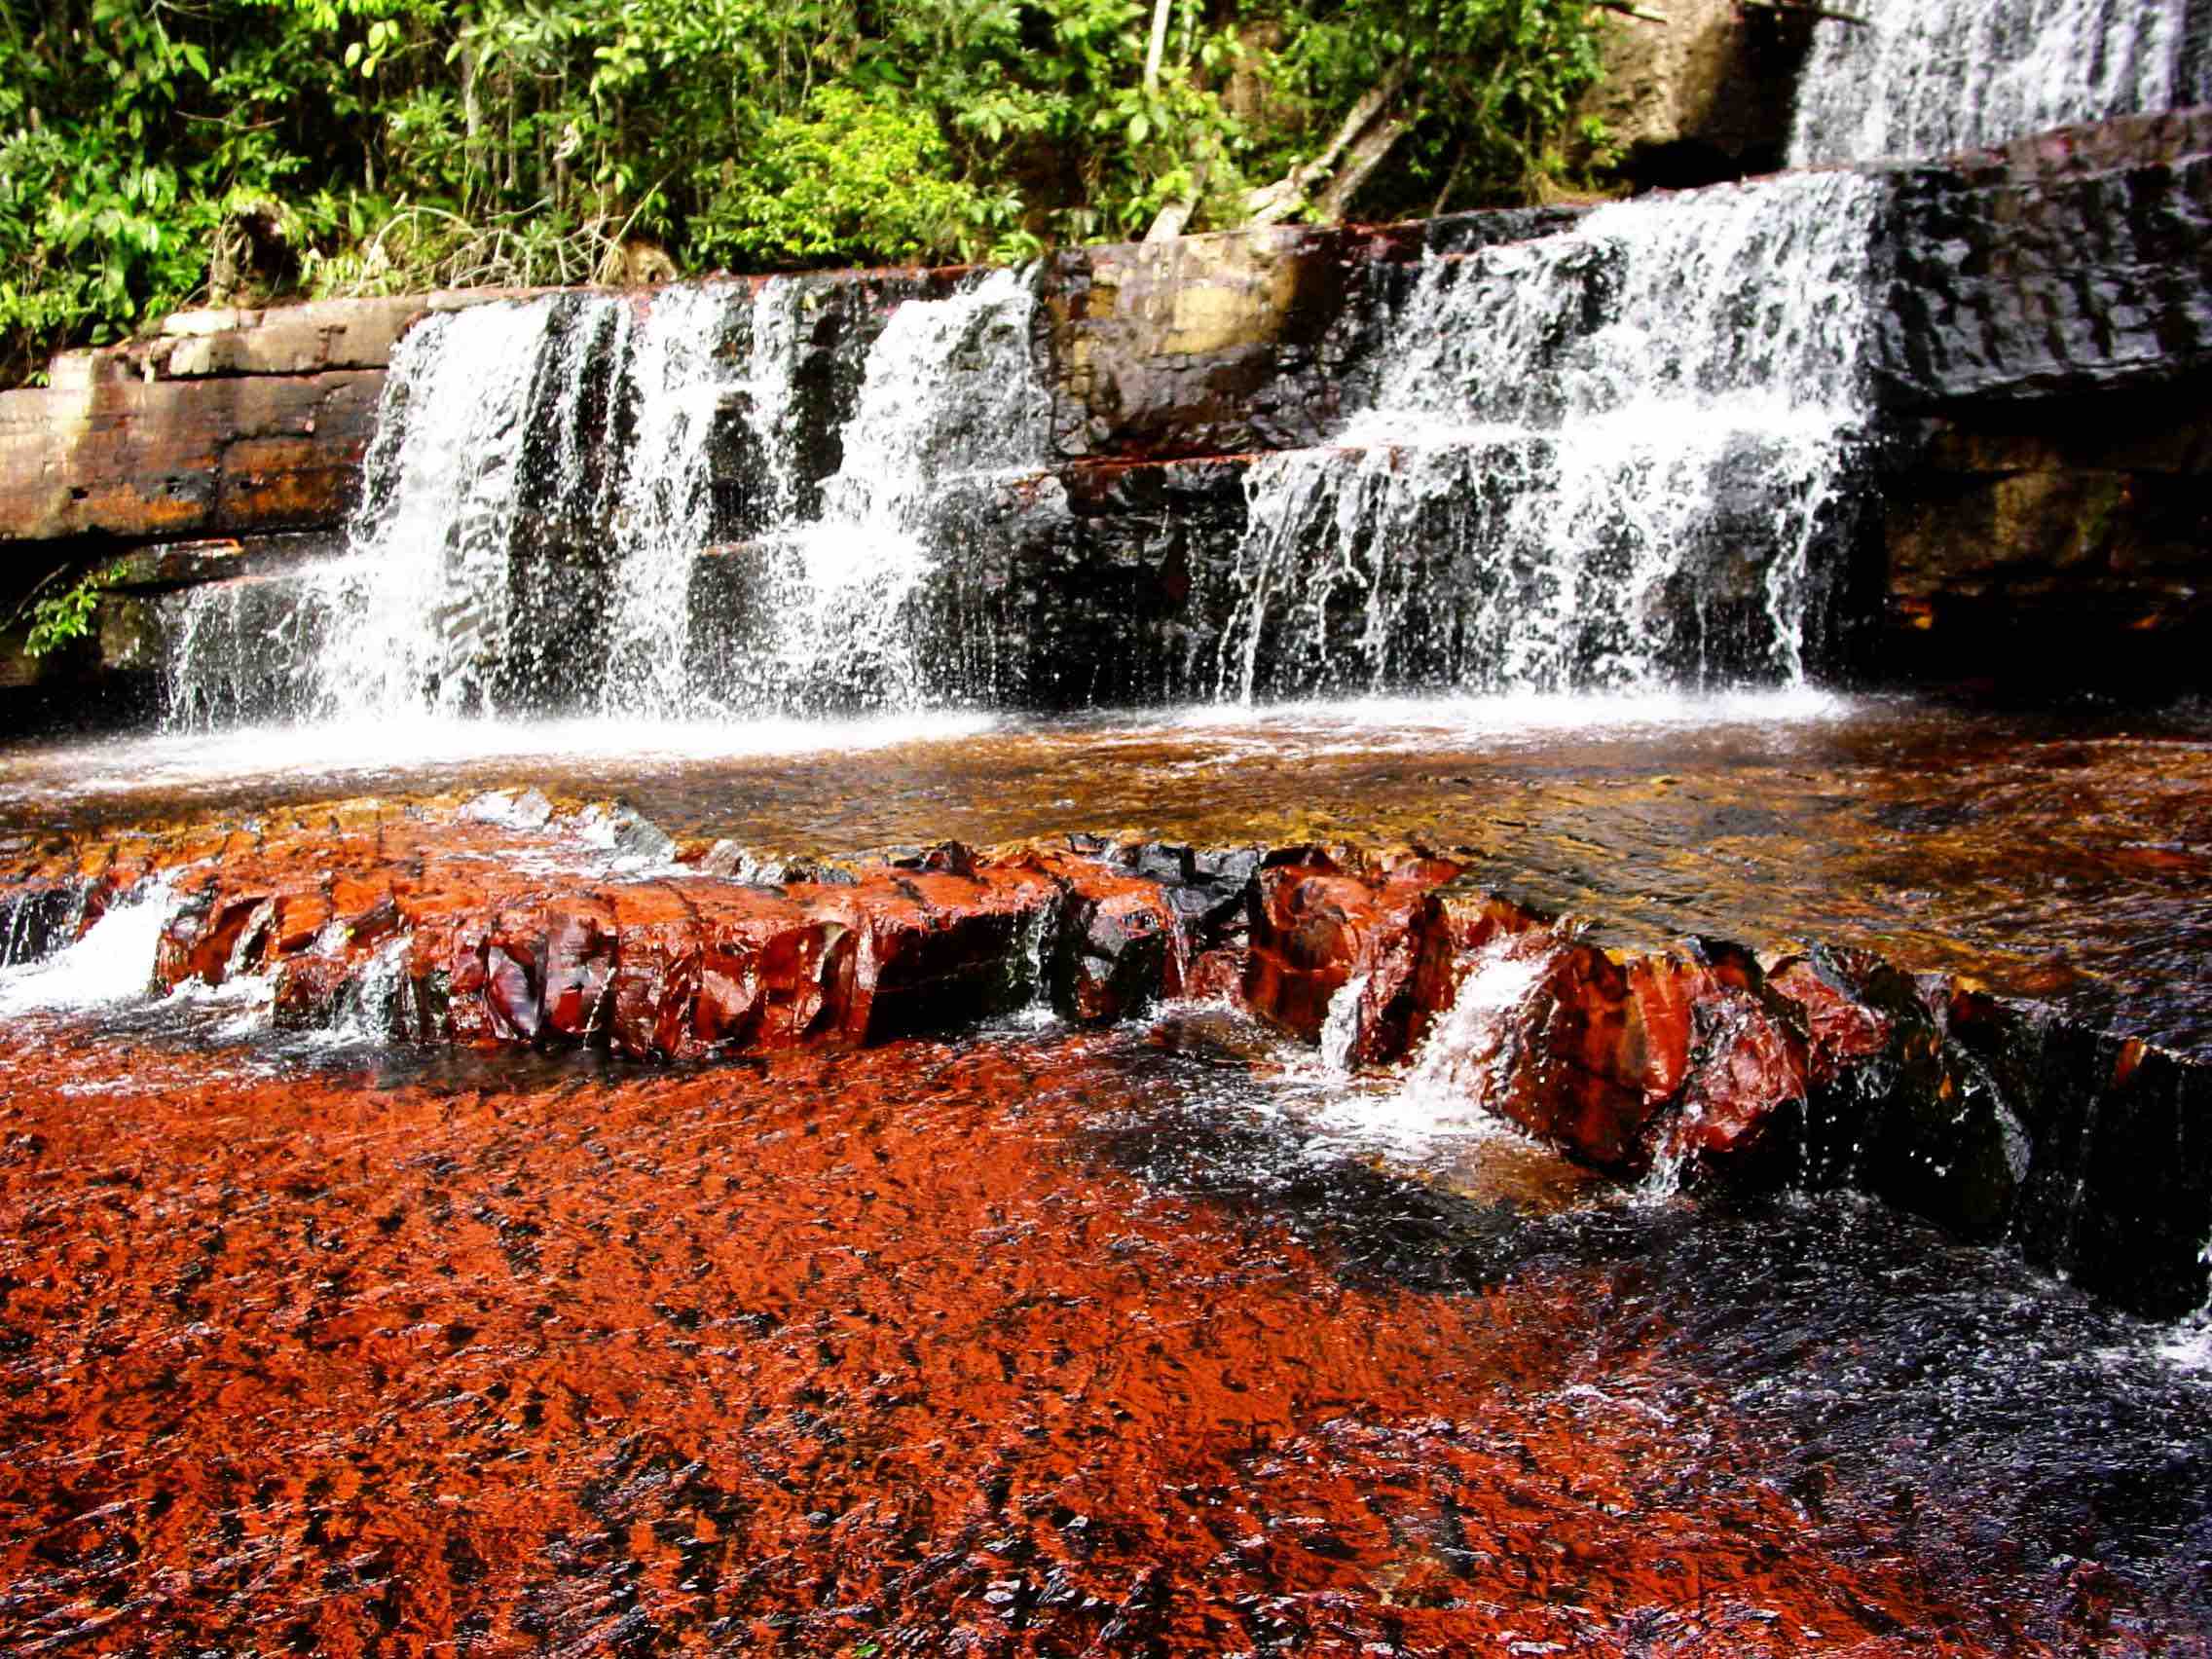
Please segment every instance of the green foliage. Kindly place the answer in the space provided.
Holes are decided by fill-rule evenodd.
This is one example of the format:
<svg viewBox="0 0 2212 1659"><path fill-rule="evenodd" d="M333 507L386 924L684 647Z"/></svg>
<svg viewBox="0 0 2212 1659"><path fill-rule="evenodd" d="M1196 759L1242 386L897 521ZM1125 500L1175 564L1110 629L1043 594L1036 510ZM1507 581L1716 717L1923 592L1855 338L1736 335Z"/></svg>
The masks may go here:
<svg viewBox="0 0 2212 1659"><path fill-rule="evenodd" d="M83 574L70 585L57 591L51 591L66 572L56 572L27 601L18 617L27 610L30 623L23 651L32 658L42 657L90 633L101 592L123 574L122 565Z"/></svg>
<svg viewBox="0 0 2212 1659"><path fill-rule="evenodd" d="M1407 101L1419 114L1405 163L1368 199L1368 210L1384 213L1527 201L1540 197L1564 166L1557 147L1569 126L1575 98L1600 73L1600 37L1591 7L1541 0L1348 0L1313 11L1305 26L1285 30L1285 44L1268 57L1265 73L1285 106L1270 161L1293 160L1366 91L1401 71L1408 77Z"/></svg>
<svg viewBox="0 0 2212 1659"><path fill-rule="evenodd" d="M834 83L815 89L799 113L773 121L761 134L762 161L748 169L725 163L719 187L691 225L691 247L705 259L749 267L868 263L957 255L984 223L984 202L975 186L951 177L951 151L934 117L894 86L867 92Z"/></svg>
<svg viewBox="0 0 2212 1659"><path fill-rule="evenodd" d="M682 270L1028 255L1055 242L1135 235L1168 203L1197 202L1196 229L1235 223L1243 192L1317 152L1363 92L1402 81L1412 134L1358 203L1365 214L1427 208L1439 186L1458 205L1540 192L1597 49L1585 0L1173 0L1167 59L1155 86L1143 82L1150 0L0 0L0 384L25 379L55 345L113 340L166 310L205 297L399 290L431 283L607 280L637 240L658 243Z"/></svg>

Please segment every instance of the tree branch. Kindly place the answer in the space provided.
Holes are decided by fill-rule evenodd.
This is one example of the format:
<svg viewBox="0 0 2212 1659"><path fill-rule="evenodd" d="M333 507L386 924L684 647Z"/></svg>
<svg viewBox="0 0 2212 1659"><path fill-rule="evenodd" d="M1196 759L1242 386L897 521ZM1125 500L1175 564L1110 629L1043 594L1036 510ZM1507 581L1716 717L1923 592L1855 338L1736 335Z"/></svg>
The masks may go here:
<svg viewBox="0 0 2212 1659"><path fill-rule="evenodd" d="M1401 64L1357 101L1327 147L1309 163L1295 167L1281 180L1247 193L1244 205L1249 223L1264 225L1282 222L1301 210L1310 193L1332 177L1348 157L1359 171L1354 191L1402 136L1410 122L1382 119L1403 92L1410 77L1407 66ZM1379 123L1388 130L1387 140L1370 156L1364 141ZM1341 207L1349 195L1331 187L1328 194Z"/></svg>

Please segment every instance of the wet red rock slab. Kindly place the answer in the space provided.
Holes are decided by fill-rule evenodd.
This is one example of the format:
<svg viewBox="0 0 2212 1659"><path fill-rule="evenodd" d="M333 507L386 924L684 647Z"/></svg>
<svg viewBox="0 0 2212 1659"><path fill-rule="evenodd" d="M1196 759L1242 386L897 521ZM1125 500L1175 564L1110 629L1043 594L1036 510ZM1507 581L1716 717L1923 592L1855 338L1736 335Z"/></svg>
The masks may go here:
<svg viewBox="0 0 2212 1659"><path fill-rule="evenodd" d="M1868 1511L1823 1521L1762 1481L1763 1448L1729 1434L1720 1409L1690 1436L1641 1403L1635 1346L1612 1335L1603 1375L1590 1372L1603 1282L1534 1270L1487 1294L1435 1294L1369 1280L1266 1215L1163 1192L1086 1151L1088 1128L1133 1107L1106 1033L885 1048L662 1074L546 1069L495 1082L275 1073L249 1055L54 1027L14 1054L0 1083L0 1624L12 1652L1212 1654L1217 1653L1967 1654L2052 1651L2015 1631L2001 1597L1934 1574Z"/></svg>
<svg viewBox="0 0 2212 1659"><path fill-rule="evenodd" d="M678 836L727 837L756 852L817 858L954 839L981 847L1087 828L1210 846L1417 843L1469 864L1488 881L1539 909L1601 917L1610 941L1644 946L1685 934L1870 949L1908 971L1968 973L2002 994L2036 997L2178 1051L2212 1053L2212 739L2201 707L2165 714L1979 715L1901 701L1870 700L1802 721L1714 714L1692 727L1605 722L1530 728L1417 706L1388 721L1315 711L1081 719L854 751L830 737L803 753L716 758L551 754L390 767L222 771L184 740L0 750L0 820L32 839L64 823L84 830L164 815L223 826L292 803L385 789L415 793L536 785L581 798L622 796Z"/></svg>
<svg viewBox="0 0 2212 1659"><path fill-rule="evenodd" d="M1488 888L1465 862L1411 846L1204 850L1080 835L979 851L949 842L884 862L748 868L726 844L681 846L627 810L511 792L471 801L333 802L223 830L155 826L115 837L58 835L0 860L0 933L18 959L70 944L119 903L160 905L151 962L116 965L161 992L259 987L279 1029L347 1029L412 1046L589 1051L675 1061L856 1049L1049 1004L1071 1022L1109 1025L1186 994L1230 1004L1370 1075L1449 1051L1451 1109L1501 1115L1599 1170L1633 1181L1660 1166L1760 1189L1841 1178L1977 1239L2012 1236L2033 1259L2141 1312L2176 1314L2203 1300L2204 1161L2193 1147L2208 1074L2187 1060L2087 1028L2050 1033L2042 1014L1949 976L1907 976L1863 951L1761 951L1714 938L1616 945ZM1501 966L1514 988L1487 1016Z"/></svg>

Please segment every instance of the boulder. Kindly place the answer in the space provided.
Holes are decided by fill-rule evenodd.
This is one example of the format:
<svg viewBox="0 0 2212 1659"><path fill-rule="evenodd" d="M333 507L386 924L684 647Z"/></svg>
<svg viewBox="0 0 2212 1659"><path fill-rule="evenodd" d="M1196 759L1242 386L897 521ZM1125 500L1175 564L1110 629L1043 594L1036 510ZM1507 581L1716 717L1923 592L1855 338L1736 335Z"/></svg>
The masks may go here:
<svg viewBox="0 0 2212 1659"><path fill-rule="evenodd" d="M1641 187L1683 188L1778 170L1788 150L1797 75L1810 46L1815 19L1808 13L1745 7L1737 0L1669 0L1650 17L1606 17L1604 68L1583 101L1581 113L1604 123L1607 144L1619 153L1618 170Z"/></svg>

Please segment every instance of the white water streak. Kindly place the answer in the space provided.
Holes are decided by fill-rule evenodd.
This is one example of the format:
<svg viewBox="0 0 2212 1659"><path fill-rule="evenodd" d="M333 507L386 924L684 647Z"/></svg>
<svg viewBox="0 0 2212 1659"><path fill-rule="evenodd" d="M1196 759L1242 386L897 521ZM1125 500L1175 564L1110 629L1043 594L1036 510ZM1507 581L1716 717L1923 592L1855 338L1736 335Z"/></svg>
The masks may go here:
<svg viewBox="0 0 2212 1659"><path fill-rule="evenodd" d="M1028 276L1001 271L947 299L902 304L871 348L856 413L845 427L843 464L825 484L822 516L785 535L770 606L776 628L771 648L776 698L786 707L830 700L870 708L916 708L932 690L909 606L934 566L947 518L956 518L965 493L1042 463L1051 401L1034 369L1030 337L1036 291Z"/></svg>
<svg viewBox="0 0 2212 1659"><path fill-rule="evenodd" d="M744 299L744 290L725 283L668 289L657 296L639 329L627 375L638 409L612 529L616 554L609 580L607 669L600 687L600 705L608 713L676 718L689 711L691 685L686 668L692 569L712 528L711 449L718 418L746 380L721 352L729 312Z"/></svg>
<svg viewBox="0 0 2212 1659"><path fill-rule="evenodd" d="M1763 614L1767 671L1788 682L1803 679L1805 635L1822 575L1811 569L1814 543L1847 476L1869 399L1864 355L1871 316L1866 266L1878 189L1853 174L1821 174L1604 207L1567 234L1428 264L1396 322L1375 406L1350 424L1340 446L1264 459L1246 477L1250 518L1220 660L1219 694L1249 700L1269 690L1380 691L1438 675L1473 690L1635 689L1659 685L1680 673L1710 604Z"/></svg>
<svg viewBox="0 0 2212 1659"><path fill-rule="evenodd" d="M1823 20L1801 84L1789 160L1798 166L1840 161L1936 157L2014 139L2050 129L2120 115L2160 111L2212 96L2212 88L2187 85L2182 56L2189 0L1862 0L1849 8L1865 25Z"/></svg>
<svg viewBox="0 0 2212 1659"><path fill-rule="evenodd" d="M427 709L461 713L490 707L492 667L505 635L509 608L509 565L532 389L546 350L555 302L542 300L428 318L399 342L390 372L398 397L388 392L365 469L368 504L354 531L350 558L328 581L336 618L313 665L315 713L375 716ZM580 352L570 365L580 375Z"/></svg>
<svg viewBox="0 0 2212 1659"><path fill-rule="evenodd" d="M141 1000L151 994L158 942L175 911L175 897L167 881L157 875L117 897L94 924L67 947L37 963L0 970L0 1015L18 1015L33 1012L83 1012Z"/></svg>

